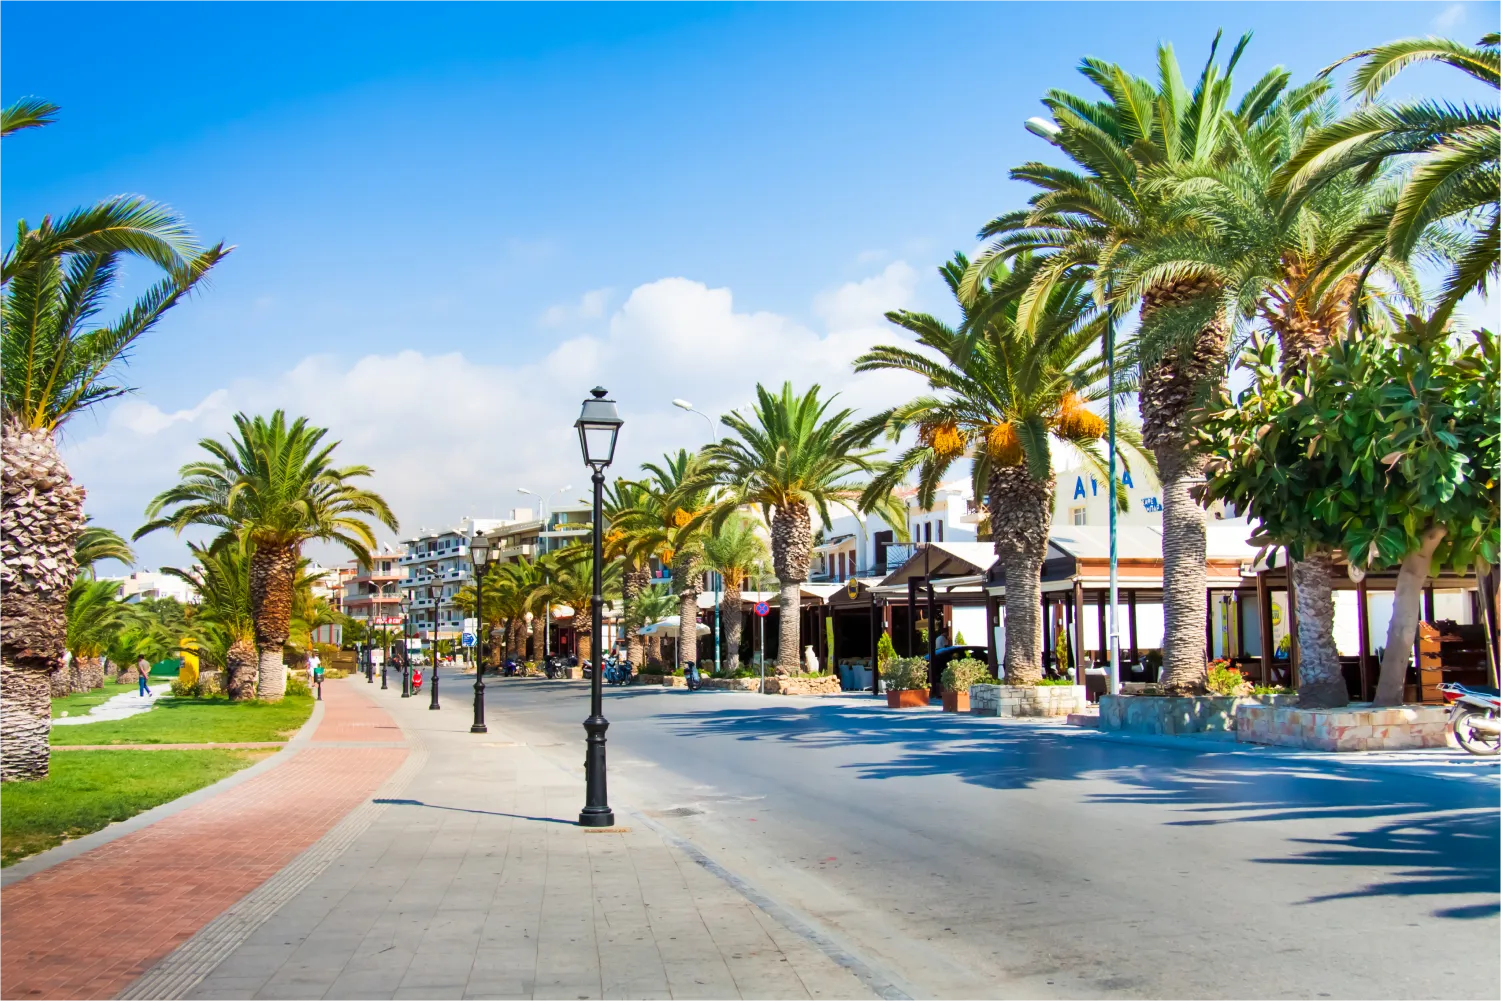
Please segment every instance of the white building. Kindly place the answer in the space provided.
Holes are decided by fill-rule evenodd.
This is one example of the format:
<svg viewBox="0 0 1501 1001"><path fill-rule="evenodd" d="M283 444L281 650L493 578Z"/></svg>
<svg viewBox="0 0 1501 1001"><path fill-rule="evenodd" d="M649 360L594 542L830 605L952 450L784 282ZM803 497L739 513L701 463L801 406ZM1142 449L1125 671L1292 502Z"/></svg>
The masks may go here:
<svg viewBox="0 0 1501 1001"><path fill-rule="evenodd" d="M137 571L125 576L105 577L100 579L121 582L120 599L128 603L137 603L143 600L170 598L185 604L196 604L200 600L196 590L186 582L168 575L146 571Z"/></svg>
<svg viewBox="0 0 1501 1001"><path fill-rule="evenodd" d="M435 632L438 639L455 639L461 634L464 615L452 601L458 591L473 580L468 544L476 533L488 533L505 524L504 519L482 519L466 518L457 525L444 530L423 532L402 542L398 565L404 576L400 583L402 593L411 595L412 628L422 635L430 638Z"/></svg>
<svg viewBox="0 0 1501 1001"><path fill-rule="evenodd" d="M833 516L830 529L824 530L822 543L815 547L810 582L844 581L852 577L883 577L909 557L912 548L900 541L894 528L879 514L863 516L842 512ZM897 493L906 503L908 536L912 542L974 542L980 515L972 501L969 481L956 481L939 484L931 509L919 506L916 488L902 488Z"/></svg>

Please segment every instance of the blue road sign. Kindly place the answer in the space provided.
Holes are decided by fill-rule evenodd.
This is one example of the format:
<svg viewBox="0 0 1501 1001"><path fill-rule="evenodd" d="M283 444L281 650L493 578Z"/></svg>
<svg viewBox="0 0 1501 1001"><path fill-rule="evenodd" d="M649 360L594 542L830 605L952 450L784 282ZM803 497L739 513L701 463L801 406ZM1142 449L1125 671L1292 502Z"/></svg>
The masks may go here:
<svg viewBox="0 0 1501 1001"><path fill-rule="evenodd" d="M461 638L461 642L464 647L472 647L476 645L476 638L475 634L468 632L463 632Z"/></svg>
<svg viewBox="0 0 1501 1001"><path fill-rule="evenodd" d="M763 601L755 603L754 610L756 615L763 617L769 614L769 604Z"/></svg>

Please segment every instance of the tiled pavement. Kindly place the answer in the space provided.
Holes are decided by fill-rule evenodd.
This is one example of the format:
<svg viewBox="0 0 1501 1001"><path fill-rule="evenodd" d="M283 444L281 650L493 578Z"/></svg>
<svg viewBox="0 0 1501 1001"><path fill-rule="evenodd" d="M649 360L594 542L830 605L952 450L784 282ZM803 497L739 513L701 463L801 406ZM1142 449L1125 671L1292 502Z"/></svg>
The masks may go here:
<svg viewBox="0 0 1501 1001"><path fill-rule="evenodd" d="M311 743L288 752L285 762L210 799L6 887L0 897L0 937L3 941L0 998L106 998L114 995L236 901L274 875L369 797L409 754L389 716L350 684L327 684L323 716ZM357 740L365 746L331 746L327 740Z"/></svg>

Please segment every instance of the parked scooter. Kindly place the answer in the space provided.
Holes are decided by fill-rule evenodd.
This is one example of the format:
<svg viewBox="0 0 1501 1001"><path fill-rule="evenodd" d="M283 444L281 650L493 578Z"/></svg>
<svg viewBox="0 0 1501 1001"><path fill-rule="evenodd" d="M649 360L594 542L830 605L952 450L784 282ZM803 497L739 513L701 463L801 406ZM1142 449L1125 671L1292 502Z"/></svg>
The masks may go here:
<svg viewBox="0 0 1501 1001"><path fill-rule="evenodd" d="M629 683L632 673L629 663L623 660L614 654L610 654L604 661L604 668L603 681L608 684L617 685L623 685Z"/></svg>
<svg viewBox="0 0 1501 1001"><path fill-rule="evenodd" d="M1501 749L1501 695L1496 688L1468 687L1458 683L1446 682L1437 686L1446 700L1451 703L1450 728L1458 744L1472 755L1495 756Z"/></svg>
<svg viewBox="0 0 1501 1001"><path fill-rule="evenodd" d="M695 663L689 662L684 665L684 672L687 688L690 690L697 690L702 687L703 681Z"/></svg>

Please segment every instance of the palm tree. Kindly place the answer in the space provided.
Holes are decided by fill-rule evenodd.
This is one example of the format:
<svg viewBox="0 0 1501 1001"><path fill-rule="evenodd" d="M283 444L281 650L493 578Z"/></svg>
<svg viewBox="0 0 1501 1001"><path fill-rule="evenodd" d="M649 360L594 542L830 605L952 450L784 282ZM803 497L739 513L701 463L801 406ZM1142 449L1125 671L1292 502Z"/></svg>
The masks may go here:
<svg viewBox="0 0 1501 1001"><path fill-rule="evenodd" d="M855 360L855 371L894 370L911 372L926 378L930 391L871 419L894 439L915 425L918 440L870 485L873 492L888 491L917 471L919 503L931 507L936 489L953 463L970 456L975 496L985 496L994 546L1005 573L1006 629L1005 671L1009 684L1035 684L1042 676L1041 574L1054 502L1053 440L1072 446L1104 474L1106 422L1084 406L1105 397L1104 372L1098 349L1104 321L1081 277L1067 278L1051 285L1045 302L1028 314L1033 322L1024 324L1022 307L1031 272L996 267L971 300L959 302L963 321L957 331L929 315L899 311L886 314L889 320L913 334L925 352L897 346L879 346ZM958 254L939 271L956 298L970 262ZM1132 427L1122 426L1117 437L1141 450L1141 438Z"/></svg>
<svg viewBox="0 0 1501 1001"><path fill-rule="evenodd" d="M1138 287L1120 285L1111 278L1142 241L1162 233L1171 223L1168 205L1150 185L1158 171L1188 164L1209 164L1225 160L1233 124L1250 125L1260 120L1287 85L1288 72L1276 68L1255 82L1232 109L1232 72L1250 37L1243 36L1222 71L1215 59L1218 34L1192 92L1185 85L1171 45L1158 46L1158 80L1133 77L1118 66L1087 58L1079 71L1104 92L1104 99L1092 102L1063 90L1051 90L1043 100L1057 126L1050 140L1074 162L1078 171L1033 161L1011 171L1011 176L1039 187L1028 208L997 217L980 234L997 240L966 274L960 296L969 300L999 262L1026 252L1053 250L1022 301L1023 316L1047 301L1050 285L1080 271L1097 276L1102 295L1122 310L1139 301L1142 328L1161 327L1154 349L1142 352L1138 391L1144 441L1154 453L1162 487L1165 634L1163 682L1170 692L1200 692L1206 676L1206 538L1204 513L1188 492L1203 466L1190 441L1192 415L1225 372L1229 323L1223 312L1212 308L1221 294L1208 277L1181 276Z"/></svg>
<svg viewBox="0 0 1501 1001"><path fill-rule="evenodd" d="M1423 61L1444 63L1491 87L1501 87L1501 33L1490 32L1474 48L1452 40L1430 37L1401 40L1354 53L1324 71L1324 76L1346 61L1363 60L1350 82L1350 94L1369 102L1349 115L1319 127L1279 169L1272 191L1295 205L1349 171L1362 180L1390 162L1411 163L1411 174L1385 213L1383 234L1386 252L1404 261L1421 248L1424 237L1437 234L1455 247L1454 259L1433 317L1442 324L1463 297L1496 276L1501 245L1501 116L1495 107L1477 108L1428 101L1394 106L1375 103L1385 85L1403 69Z"/></svg>
<svg viewBox="0 0 1501 1001"><path fill-rule="evenodd" d="M722 672L731 675L738 669L743 617L741 592L743 585L751 572L765 561L768 552L761 536L762 524L744 514L736 513L719 525L704 546L707 565L720 574L725 587L720 603L720 616L724 631Z"/></svg>
<svg viewBox="0 0 1501 1001"><path fill-rule="evenodd" d="M0 625L0 780L38 779L48 774L48 679L61 665L65 651L67 598L75 576L74 546L83 522L83 491L75 485L55 445L58 430L75 415L128 390L113 380L129 348L205 276L227 252L222 245L198 251L181 220L168 210L125 197L72 213L55 226L49 217L36 230L19 222L17 243L6 251L3 266L3 300L0 304L0 451L5 489L0 494L0 602L6 610ZM116 290L120 261L127 254L146 257L170 272L112 321L95 325ZM5 109L4 133L46 124L55 108L32 100Z"/></svg>
<svg viewBox="0 0 1501 1001"><path fill-rule="evenodd" d="M66 637L67 650L73 656L71 665L54 673L51 682L51 694L55 697L78 691L87 691L102 687L104 675L101 659L128 621L124 606L119 600L121 585L119 581L96 581L81 573L75 580L67 600Z"/></svg>
<svg viewBox="0 0 1501 1001"><path fill-rule="evenodd" d="M79 532L74 545L74 558L79 573L85 573L92 579L96 578L95 565L103 560L115 560L128 566L134 563L135 555L124 539L111 529L89 525L93 518L85 516L85 525Z"/></svg>
<svg viewBox="0 0 1501 1001"><path fill-rule="evenodd" d="M776 395L757 384L757 401L748 417L734 411L720 419L734 434L704 449L704 476L694 483L716 483L727 491L719 510L746 505L756 506L770 525L773 565L780 587L778 673L797 673L800 669L800 586L807 580L812 547L811 509L816 509L825 528L830 525L830 507L837 505L855 511L882 508L893 525L905 523L905 510L898 516L889 492L860 501L868 485L852 478L878 472L877 450L869 447L880 429L855 422L851 409L829 412L834 398L820 399L821 386L815 385L799 397L788 381Z"/></svg>
<svg viewBox="0 0 1501 1001"><path fill-rule="evenodd" d="M646 625L660 621L678 612L678 598L665 588L647 587L637 598L632 610L632 617L624 621L625 628L639 640L639 630ZM654 632L646 638L644 664L661 665L661 633Z"/></svg>
<svg viewBox="0 0 1501 1001"><path fill-rule="evenodd" d="M209 660L225 667L224 689L230 700L255 698L257 680L254 619L251 600L251 543L243 536L225 532L210 547L188 544L195 563L190 568L163 567L162 572L182 580L192 586L200 597L194 622L200 627L200 641Z"/></svg>
<svg viewBox="0 0 1501 1001"><path fill-rule="evenodd" d="M327 429L312 427L301 417L289 424L280 409L269 418L235 415L237 434L227 443L205 438L199 444L211 458L182 466L180 483L153 498L146 511L147 523L134 534L137 539L155 530L168 527L179 533L190 525L206 525L237 534L249 543L251 600L259 665L257 691L261 700L278 701L286 689L282 649L289 635L295 583L303 544L313 539L337 543L366 564L376 543L370 519L396 530L398 522L383 499L373 492L355 486L352 481L372 475L369 466L335 467L330 460L338 442L323 444Z"/></svg>
<svg viewBox="0 0 1501 1001"><path fill-rule="evenodd" d="M538 596L555 604L565 605L573 610L573 626L575 631L577 656L580 661L593 659L592 636L593 555L590 546L579 544L566 547L544 557L548 567L547 581L539 589ZM611 561L602 566L602 594L607 603L620 592L621 566L619 562Z"/></svg>
<svg viewBox="0 0 1501 1001"><path fill-rule="evenodd" d="M1252 127L1231 129L1236 155L1224 164L1191 165L1163 171L1153 184L1170 204L1169 215L1182 222L1140 242L1117 278L1127 284L1143 285L1184 278L1202 279L1221 291L1221 302L1208 307L1261 321L1279 338L1284 375L1294 378L1346 328L1355 312L1389 325L1422 298L1418 280L1409 266L1385 253L1383 218L1392 200L1392 189L1380 166L1368 180L1347 171L1297 201L1276 192L1273 177L1309 134L1333 115L1333 102L1320 96L1327 88L1317 81L1287 93ZM1310 549L1290 564L1297 604L1300 705L1334 707L1349 702L1333 634L1332 552ZM1366 280L1373 274L1385 279L1379 286ZM1144 329L1139 339L1148 341L1155 332Z"/></svg>
<svg viewBox="0 0 1501 1001"><path fill-rule="evenodd" d="M611 528L624 534L620 544L628 546L642 562L654 555L671 567L672 583L678 599L679 629L677 644L683 661L696 661L699 582L703 569L703 551L709 520L716 510L712 476L707 473L703 457L681 449L676 453L665 454L661 462L642 465L647 477L635 483L641 491L634 506L619 510Z"/></svg>
<svg viewBox="0 0 1501 1001"><path fill-rule="evenodd" d="M650 584L649 560L654 554L653 532L642 532L631 528L633 516L650 503L650 494L646 487L639 483L620 478L604 494L604 514L608 530L603 541L606 558L622 560L622 612L624 621L632 621L635 603ZM626 652L628 662L634 667L642 666L644 653L639 635L633 630L628 630Z"/></svg>

